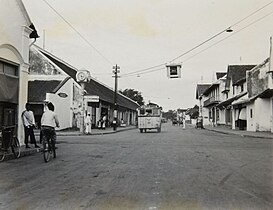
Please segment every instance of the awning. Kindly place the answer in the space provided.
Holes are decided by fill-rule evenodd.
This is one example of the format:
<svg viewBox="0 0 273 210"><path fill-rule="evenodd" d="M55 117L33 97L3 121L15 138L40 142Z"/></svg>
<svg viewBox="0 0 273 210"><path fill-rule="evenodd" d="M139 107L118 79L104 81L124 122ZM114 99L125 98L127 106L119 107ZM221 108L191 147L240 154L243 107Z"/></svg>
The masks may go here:
<svg viewBox="0 0 273 210"><path fill-rule="evenodd" d="M241 93L231 98L227 99L227 100L220 103L215 107L221 108L220 109L225 107L225 108L230 105L231 105L232 102L242 97L248 93L246 92L242 93Z"/></svg>
<svg viewBox="0 0 273 210"><path fill-rule="evenodd" d="M232 105L240 105L250 103L257 99L258 97L261 98L268 98L273 97L273 89L267 89L262 92L256 95L251 97L252 98L240 98L240 99L233 102Z"/></svg>

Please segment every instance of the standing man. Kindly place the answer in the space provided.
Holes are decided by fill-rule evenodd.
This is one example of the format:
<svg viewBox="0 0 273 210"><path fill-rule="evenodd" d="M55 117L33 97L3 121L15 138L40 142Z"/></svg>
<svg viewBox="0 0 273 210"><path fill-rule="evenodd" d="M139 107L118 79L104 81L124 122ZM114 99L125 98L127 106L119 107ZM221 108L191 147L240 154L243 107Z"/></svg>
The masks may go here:
<svg viewBox="0 0 273 210"><path fill-rule="evenodd" d="M24 127L25 139L24 139L26 147L26 148L30 148L30 146L28 144L28 137L30 137L30 142L31 144L35 144L35 148L39 148L39 146L37 145L33 130L35 126L35 121L33 112L30 109L30 104L28 103L27 102L25 106L26 110L23 111L22 116L22 120Z"/></svg>
<svg viewBox="0 0 273 210"><path fill-rule="evenodd" d="M88 113L85 119L85 134L91 134L92 119L91 118L90 113Z"/></svg>

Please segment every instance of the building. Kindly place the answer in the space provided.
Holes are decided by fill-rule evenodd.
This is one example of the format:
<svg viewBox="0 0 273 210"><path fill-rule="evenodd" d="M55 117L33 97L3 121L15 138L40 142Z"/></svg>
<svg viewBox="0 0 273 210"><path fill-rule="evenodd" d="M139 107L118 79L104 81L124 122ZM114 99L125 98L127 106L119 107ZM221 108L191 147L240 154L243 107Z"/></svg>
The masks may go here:
<svg viewBox="0 0 273 210"><path fill-rule="evenodd" d="M85 85L84 91L82 91L81 86L76 80L76 74L78 69L74 67L48 52L36 46L33 46L31 52L31 73L29 89L30 92L37 87L45 87L39 96L35 96L35 91L33 91L33 95L29 97L29 101L35 109L35 113L39 113L36 120L39 120L44 101L50 101L54 103L60 119L61 125L60 129L64 129L73 127L80 128L83 123L83 118L89 112L92 118L92 127L97 127L99 120L105 115L107 119L107 125L110 127L114 119L114 105L113 101L114 91L110 88L95 79L91 77L89 81ZM122 120L128 125L136 125L136 110L139 105L135 102L123 95L118 93L117 97L118 109L118 123ZM81 114L84 109L84 116ZM63 106L63 104L67 104L67 106Z"/></svg>
<svg viewBox="0 0 273 210"><path fill-rule="evenodd" d="M21 0L0 0L0 43L0 126L16 125L18 138L21 144L23 143L23 134L24 136L23 126L21 120L21 114L27 101L28 93L29 54L29 47L33 38L34 42L38 36L37 32L29 17L25 8Z"/></svg>
<svg viewBox="0 0 273 210"><path fill-rule="evenodd" d="M209 125L209 109L208 109L202 105L204 105L204 101L208 99L208 97L202 94L212 85L210 84L197 84L196 93L196 99L199 100L199 116L202 117L204 126L205 125Z"/></svg>
<svg viewBox="0 0 273 210"><path fill-rule="evenodd" d="M272 66L271 68L272 62L272 57L271 59L267 59L263 62L251 70L247 72L247 76L246 78L247 84L248 96L245 100L241 101L239 105L246 107L247 129L249 131L268 131L273 132L273 121L272 123L273 115L273 101L272 103L273 95L273 83Z"/></svg>
<svg viewBox="0 0 273 210"><path fill-rule="evenodd" d="M247 94L246 79L246 72L250 70L256 66L254 65L228 65L226 81L224 89L220 91L225 95L225 100L221 101L217 106L223 113L224 111L225 121L226 125L231 126L232 130L240 127L240 129L246 129L246 120L243 114L244 110L242 109L245 107L238 106L234 104L234 106L231 104L235 101L239 99ZM243 110L242 112L240 111Z"/></svg>

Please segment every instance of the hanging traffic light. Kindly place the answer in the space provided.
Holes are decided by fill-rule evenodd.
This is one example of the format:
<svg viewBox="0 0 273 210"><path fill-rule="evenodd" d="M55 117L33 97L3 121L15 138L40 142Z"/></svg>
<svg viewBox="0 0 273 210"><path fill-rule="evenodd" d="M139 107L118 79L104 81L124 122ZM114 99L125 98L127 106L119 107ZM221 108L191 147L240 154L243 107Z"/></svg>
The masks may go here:
<svg viewBox="0 0 273 210"><path fill-rule="evenodd" d="M170 78L181 78L181 64L168 64L170 65L166 65L167 69L167 77Z"/></svg>

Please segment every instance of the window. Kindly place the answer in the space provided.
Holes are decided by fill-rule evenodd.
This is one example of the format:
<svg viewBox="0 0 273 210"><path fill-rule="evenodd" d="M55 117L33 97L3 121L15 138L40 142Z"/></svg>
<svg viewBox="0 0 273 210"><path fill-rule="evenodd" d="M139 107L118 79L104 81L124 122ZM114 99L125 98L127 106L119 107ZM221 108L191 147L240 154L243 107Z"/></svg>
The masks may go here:
<svg viewBox="0 0 273 210"><path fill-rule="evenodd" d="M250 109L250 118L253 118L253 111L254 110Z"/></svg>
<svg viewBox="0 0 273 210"><path fill-rule="evenodd" d="M245 91L244 90L244 85L241 85L241 92Z"/></svg>
<svg viewBox="0 0 273 210"><path fill-rule="evenodd" d="M6 75L14 76L18 76L18 67L15 65L9 64L2 61L0 61L0 73L4 73Z"/></svg>
<svg viewBox="0 0 273 210"><path fill-rule="evenodd" d="M0 73L4 73L4 65L1 61L0 64Z"/></svg>
<svg viewBox="0 0 273 210"><path fill-rule="evenodd" d="M143 115L145 114L145 109L140 109L140 114Z"/></svg>

